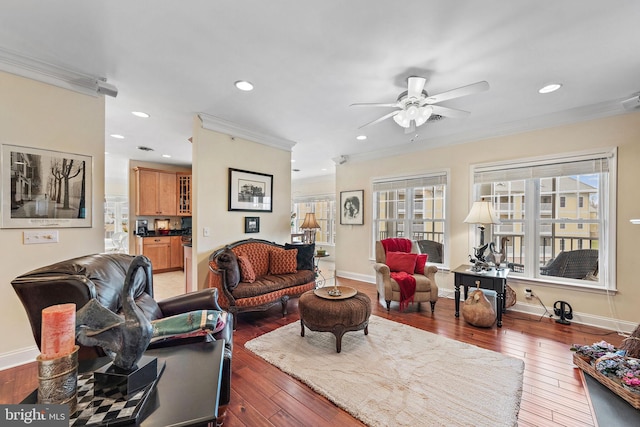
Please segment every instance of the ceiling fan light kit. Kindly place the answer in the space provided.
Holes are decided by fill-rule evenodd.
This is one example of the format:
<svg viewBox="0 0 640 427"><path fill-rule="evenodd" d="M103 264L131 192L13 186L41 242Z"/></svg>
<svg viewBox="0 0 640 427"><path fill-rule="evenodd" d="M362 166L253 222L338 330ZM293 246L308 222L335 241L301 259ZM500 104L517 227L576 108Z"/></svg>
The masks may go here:
<svg viewBox="0 0 640 427"><path fill-rule="evenodd" d="M398 109L360 127L360 128L380 122L391 117L397 124L405 129L405 133L413 133L416 127L425 124L430 118L437 119L444 117L458 118L465 117L471 113L438 105L433 105L444 101L485 91L489 89L489 83L483 81L431 96L424 90L426 79L422 77L411 76L407 80L407 91L402 92L395 103L361 103L351 104L355 106L394 107Z"/></svg>

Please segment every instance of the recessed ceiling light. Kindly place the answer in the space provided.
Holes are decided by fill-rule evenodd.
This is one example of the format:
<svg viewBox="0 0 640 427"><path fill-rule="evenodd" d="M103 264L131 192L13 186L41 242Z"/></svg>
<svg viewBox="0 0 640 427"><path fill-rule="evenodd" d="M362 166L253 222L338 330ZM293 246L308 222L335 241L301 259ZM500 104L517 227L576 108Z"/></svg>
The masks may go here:
<svg viewBox="0 0 640 427"><path fill-rule="evenodd" d="M253 84L248 81L240 80L234 83L236 87L240 90L245 91L249 91L253 90L254 87Z"/></svg>
<svg viewBox="0 0 640 427"><path fill-rule="evenodd" d="M105 153L103 154L107 155L110 153L105 151ZM18 164L18 162L15 163Z"/></svg>
<svg viewBox="0 0 640 427"><path fill-rule="evenodd" d="M291 163L295 163L297 161L295 159L291 159Z"/></svg>
<svg viewBox="0 0 640 427"><path fill-rule="evenodd" d="M150 115L144 112L137 111L133 111L132 114L138 117L145 118L149 118L150 116Z"/></svg>
<svg viewBox="0 0 640 427"><path fill-rule="evenodd" d="M324 171L327 171L327 168L323 168L320 170Z"/></svg>
<svg viewBox="0 0 640 427"><path fill-rule="evenodd" d="M556 83L552 83L554 84L549 84L541 88L538 92L542 94L550 93L555 91L561 88L562 86L562 84Z"/></svg>
<svg viewBox="0 0 640 427"><path fill-rule="evenodd" d="M355 138L358 140L366 140L367 138L367 136L365 135L360 135Z"/></svg>
<svg viewBox="0 0 640 427"><path fill-rule="evenodd" d="M163 154L162 157L167 158L171 158L171 155L165 154Z"/></svg>
<svg viewBox="0 0 640 427"><path fill-rule="evenodd" d="M112 134L110 135L112 138L119 139L123 139L126 138L122 135L118 134Z"/></svg>

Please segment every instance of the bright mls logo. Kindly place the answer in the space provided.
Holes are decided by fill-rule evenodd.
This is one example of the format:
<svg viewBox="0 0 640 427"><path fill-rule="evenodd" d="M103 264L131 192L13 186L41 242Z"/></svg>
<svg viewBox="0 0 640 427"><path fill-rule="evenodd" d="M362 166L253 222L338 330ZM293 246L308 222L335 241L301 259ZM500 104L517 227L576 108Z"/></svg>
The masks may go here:
<svg viewBox="0 0 640 427"><path fill-rule="evenodd" d="M57 427L67 427L69 422L69 409L68 405L20 405L0 405L0 425L5 426L24 426Z"/></svg>

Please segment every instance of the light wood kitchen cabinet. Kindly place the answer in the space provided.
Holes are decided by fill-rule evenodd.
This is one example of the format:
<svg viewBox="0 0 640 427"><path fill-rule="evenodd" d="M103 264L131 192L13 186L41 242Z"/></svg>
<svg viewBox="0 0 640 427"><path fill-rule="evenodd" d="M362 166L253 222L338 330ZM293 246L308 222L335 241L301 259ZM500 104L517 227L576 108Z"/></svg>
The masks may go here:
<svg viewBox="0 0 640 427"><path fill-rule="evenodd" d="M176 216L177 208L176 173L144 168L136 168L136 196L137 200L136 209L136 215L147 216L161 215L170 216Z"/></svg>
<svg viewBox="0 0 640 427"><path fill-rule="evenodd" d="M171 236L157 236L155 237L137 237L138 241L138 253L147 256L151 261L153 271L171 269Z"/></svg>
<svg viewBox="0 0 640 427"><path fill-rule="evenodd" d="M182 236L171 236L171 268L183 268L183 261L184 263L183 255Z"/></svg>
<svg viewBox="0 0 640 427"><path fill-rule="evenodd" d="M192 198L192 175L184 173L176 173L177 181L178 196L177 215L180 216L192 216L192 206L191 202Z"/></svg>
<svg viewBox="0 0 640 427"><path fill-rule="evenodd" d="M182 240L181 236L154 236L144 237L136 236L137 253L147 256L151 261L153 271L173 270L182 269L184 264Z"/></svg>

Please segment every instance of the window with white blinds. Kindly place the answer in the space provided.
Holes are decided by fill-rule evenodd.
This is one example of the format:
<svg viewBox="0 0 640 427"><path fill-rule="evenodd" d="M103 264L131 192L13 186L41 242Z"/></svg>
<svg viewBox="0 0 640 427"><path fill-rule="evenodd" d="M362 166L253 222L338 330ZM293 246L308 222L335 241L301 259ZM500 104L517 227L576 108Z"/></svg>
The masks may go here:
<svg viewBox="0 0 640 427"><path fill-rule="evenodd" d="M373 241L394 237L404 237L413 240L431 240L444 244L444 256L442 260L436 260L435 263L446 264L448 254L447 243L446 203L448 176L446 171L417 176L390 178L374 180L372 184L373 194Z"/></svg>
<svg viewBox="0 0 640 427"><path fill-rule="evenodd" d="M617 150L613 148L608 150L558 156L553 158L531 159L494 164L477 165L472 167L474 200L491 201L500 218L501 224L491 226L491 239L497 245L506 239L507 261L515 276L574 286L610 289L615 289L615 244L616 170Z"/></svg>

